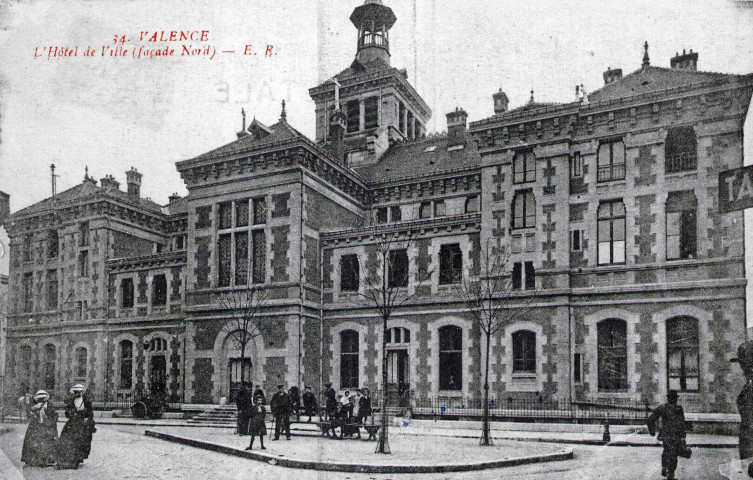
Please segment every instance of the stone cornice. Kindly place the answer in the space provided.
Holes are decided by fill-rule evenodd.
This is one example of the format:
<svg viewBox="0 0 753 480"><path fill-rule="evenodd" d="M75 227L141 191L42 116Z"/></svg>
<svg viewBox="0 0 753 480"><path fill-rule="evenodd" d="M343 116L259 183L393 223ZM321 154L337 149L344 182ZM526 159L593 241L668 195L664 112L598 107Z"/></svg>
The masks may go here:
<svg viewBox="0 0 753 480"><path fill-rule="evenodd" d="M185 250L177 251L137 257L132 257L108 260L106 264L109 270L114 273L126 271L143 270L162 268L166 268L176 266L185 266L187 258L187 253Z"/></svg>
<svg viewBox="0 0 753 480"><path fill-rule="evenodd" d="M462 192L480 192L481 186L480 166L467 168L452 169L440 172L435 172L423 176L392 180L372 185L371 195L374 204L386 203L408 199L415 199Z"/></svg>

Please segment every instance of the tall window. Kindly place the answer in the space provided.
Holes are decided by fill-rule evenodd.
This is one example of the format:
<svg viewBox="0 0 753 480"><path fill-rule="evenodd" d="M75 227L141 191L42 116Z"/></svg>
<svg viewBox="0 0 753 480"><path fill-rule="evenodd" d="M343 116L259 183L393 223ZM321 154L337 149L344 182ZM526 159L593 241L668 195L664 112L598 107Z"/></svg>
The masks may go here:
<svg viewBox="0 0 753 480"><path fill-rule="evenodd" d="M89 233L90 229L89 226L89 222L82 222L79 226L79 244L82 248L89 245Z"/></svg>
<svg viewBox="0 0 753 480"><path fill-rule="evenodd" d="M364 100L365 120L365 128L367 129L376 128L378 125L378 115L379 111L378 106L378 102L379 98L375 96L373 97L369 97Z"/></svg>
<svg viewBox="0 0 753 480"><path fill-rule="evenodd" d="M79 268L79 276L83 278L88 277L89 273L88 250L83 250L79 252L78 266Z"/></svg>
<svg viewBox="0 0 753 480"><path fill-rule="evenodd" d="M521 373L536 374L536 334L528 330L518 330L512 334L513 354L513 373Z"/></svg>
<svg viewBox="0 0 753 480"><path fill-rule="evenodd" d="M399 287L408 287L409 262L406 248L396 250L388 251L387 261L388 259L388 285L390 288Z"/></svg>
<svg viewBox="0 0 753 480"><path fill-rule="evenodd" d="M393 222L397 222L402 220L402 216L401 207L398 205L394 205L390 207L390 221Z"/></svg>
<svg viewBox="0 0 753 480"><path fill-rule="evenodd" d="M166 305L167 295L167 284L165 275L154 275L152 282L152 304L156 306Z"/></svg>
<svg viewBox="0 0 753 480"><path fill-rule="evenodd" d="M598 323L597 328L598 368L598 391L620 391L627 390L627 329L625 321L618 319L608 319Z"/></svg>
<svg viewBox="0 0 753 480"><path fill-rule="evenodd" d="M536 180L535 156L533 152L529 150L519 150L514 153L513 166L514 179L513 183L521 183L532 182Z"/></svg>
<svg viewBox="0 0 753 480"><path fill-rule="evenodd" d="M232 207L232 202L227 202L218 204L218 224L220 229L232 228L232 220L233 216Z"/></svg>
<svg viewBox="0 0 753 480"><path fill-rule="evenodd" d="M699 338L698 321L690 317L677 317L667 321L666 325L667 345L667 357L668 389L683 391L699 391Z"/></svg>
<svg viewBox="0 0 753 480"><path fill-rule="evenodd" d="M449 244L440 246L439 263L439 284L454 284L462 282L462 252L459 244Z"/></svg>
<svg viewBox="0 0 753 480"><path fill-rule="evenodd" d="M234 237L235 237L235 285L248 285L249 260L248 258L249 252L249 247L248 243L249 239L248 232L237 232Z"/></svg>
<svg viewBox="0 0 753 480"><path fill-rule="evenodd" d="M59 247L59 243L58 234L57 230L49 230L47 237L47 253L49 258L53 258L58 256Z"/></svg>
<svg viewBox="0 0 753 480"><path fill-rule="evenodd" d="M601 182L606 181L625 179L625 147L622 140L618 140L600 144L598 151L597 181Z"/></svg>
<svg viewBox="0 0 753 480"><path fill-rule="evenodd" d="M33 312L33 273L25 273L23 277L22 285L23 289L23 312Z"/></svg>
<svg viewBox="0 0 753 480"><path fill-rule="evenodd" d="M570 178L578 178L583 176L584 164L583 158L579 152L574 152L570 158Z"/></svg>
<svg viewBox="0 0 753 480"><path fill-rule="evenodd" d="M24 387L31 388L32 362L32 348L28 345L23 345L19 347L19 381Z"/></svg>
<svg viewBox="0 0 753 480"><path fill-rule="evenodd" d="M258 197L250 200L246 199L223 203L218 205L218 223L220 230L217 243L218 270L217 285L221 287L247 285L250 277L253 284L263 283L266 279L266 268L265 257L266 247L264 229L256 226L265 224L267 213L265 197Z"/></svg>
<svg viewBox="0 0 753 480"><path fill-rule="evenodd" d="M444 326L439 329L439 386L440 390L462 390L462 328L455 326Z"/></svg>
<svg viewBox="0 0 753 480"><path fill-rule="evenodd" d="M132 308L134 305L134 284L132 278L126 278L121 281L121 308Z"/></svg>
<svg viewBox="0 0 753 480"><path fill-rule="evenodd" d="M535 269L532 261L528 261L524 262L513 262L512 283L512 288L515 290L535 290Z"/></svg>
<svg viewBox="0 0 753 480"><path fill-rule="evenodd" d="M254 284L260 284L266 282L266 243L264 230L252 230L253 250L252 263L253 273L252 280Z"/></svg>
<svg viewBox="0 0 753 480"><path fill-rule="evenodd" d="M28 234L24 236L23 243L23 261L31 261L33 258L33 234Z"/></svg>
<svg viewBox="0 0 753 480"><path fill-rule="evenodd" d="M679 192L670 192L666 204L666 216L667 256L668 260L695 258L697 247L697 222L696 217L697 203L694 191L683 191Z"/></svg>
<svg viewBox="0 0 753 480"><path fill-rule="evenodd" d="M76 363L76 378L85 378L87 375L87 349L83 347L77 348L75 353Z"/></svg>
<svg viewBox="0 0 753 480"><path fill-rule="evenodd" d="M405 135L406 133L405 105L401 102L399 102L399 108L398 112L399 122L399 131Z"/></svg>
<svg viewBox="0 0 753 480"><path fill-rule="evenodd" d="M666 173L697 170L697 141L694 129L690 126L682 126L669 129L665 143L665 169Z"/></svg>
<svg viewBox="0 0 753 480"><path fill-rule="evenodd" d="M532 190L524 190L516 192L516 193L513 199L513 217L512 228L530 228L535 227L536 209L535 202L535 198Z"/></svg>
<svg viewBox="0 0 753 480"><path fill-rule="evenodd" d="M625 263L625 207L621 200L604 202L599 205L598 212L598 264L616 264Z"/></svg>
<svg viewBox="0 0 753 480"><path fill-rule="evenodd" d="M359 384L359 336L357 331L351 330L345 330L340 333L341 350L340 357L340 388L357 388Z"/></svg>
<svg viewBox="0 0 753 480"><path fill-rule="evenodd" d="M358 100L353 100L346 103L346 107L347 131L349 133L358 132L360 129L360 105Z"/></svg>
<svg viewBox="0 0 753 480"><path fill-rule="evenodd" d="M127 339L120 342L120 377L119 388L124 389L128 389L132 388L133 358L133 343Z"/></svg>
<svg viewBox="0 0 753 480"><path fill-rule="evenodd" d="M58 279L56 270L49 270L46 275L47 287L47 306L48 310L56 310L58 307Z"/></svg>
<svg viewBox="0 0 753 480"><path fill-rule="evenodd" d="M47 344L44 348L44 385L46 390L55 390L56 372L56 347L52 344Z"/></svg>
<svg viewBox="0 0 753 480"><path fill-rule="evenodd" d="M349 254L341 256L340 269L340 291L358 291L359 287L360 272L360 268L357 254Z"/></svg>
<svg viewBox="0 0 753 480"><path fill-rule="evenodd" d="M266 223L267 212L266 201L265 197L259 197L252 200L253 206L253 222L255 225L264 224Z"/></svg>
<svg viewBox="0 0 753 480"><path fill-rule="evenodd" d="M375 215L375 219L377 224L384 224L388 222L388 211L387 207L381 207L376 209Z"/></svg>

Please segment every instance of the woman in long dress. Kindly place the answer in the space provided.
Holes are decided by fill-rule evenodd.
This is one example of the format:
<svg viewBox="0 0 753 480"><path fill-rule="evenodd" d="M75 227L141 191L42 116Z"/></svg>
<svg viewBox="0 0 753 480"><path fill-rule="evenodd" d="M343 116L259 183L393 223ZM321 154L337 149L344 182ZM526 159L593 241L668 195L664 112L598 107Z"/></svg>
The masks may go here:
<svg viewBox="0 0 753 480"><path fill-rule="evenodd" d="M262 397L257 395L254 399L254 405L251 410L251 418L249 426L249 432L251 436L249 445L245 450L251 450L256 436L259 436L262 450L266 449L264 446L263 437L267 434L267 430L265 422L266 414L266 410L262 403Z"/></svg>
<svg viewBox="0 0 753 480"><path fill-rule="evenodd" d="M83 385L79 384L71 388L69 396L66 401L65 413L68 420L61 433L58 445L58 463L57 468L77 468L89 455L91 447L92 435L96 430L94 422L92 404Z"/></svg>
<svg viewBox="0 0 753 480"><path fill-rule="evenodd" d="M57 413L49 404L49 395L46 391L40 390L33 397L33 404L29 410L28 425L23 444L21 460L29 466L45 467L55 465L55 450L58 437L57 430Z"/></svg>

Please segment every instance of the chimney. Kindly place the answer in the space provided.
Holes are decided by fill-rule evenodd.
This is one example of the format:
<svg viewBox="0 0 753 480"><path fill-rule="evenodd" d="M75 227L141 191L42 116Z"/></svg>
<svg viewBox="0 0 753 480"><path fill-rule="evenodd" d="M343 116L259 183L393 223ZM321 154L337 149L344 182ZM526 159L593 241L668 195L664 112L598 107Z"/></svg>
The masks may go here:
<svg viewBox="0 0 753 480"><path fill-rule="evenodd" d="M680 70L697 71L698 52L694 53L692 48L688 54L684 49L681 55L676 53L675 57L671 58L671 68Z"/></svg>
<svg viewBox="0 0 753 480"><path fill-rule="evenodd" d="M169 203L170 204L171 204L180 199L181 199L181 196L176 193L178 192L174 192L173 194L168 197Z"/></svg>
<svg viewBox="0 0 753 480"><path fill-rule="evenodd" d="M135 168L131 167L131 169L126 172L127 184L127 190L128 194L136 197L140 197L140 188L141 184L142 174L138 172Z"/></svg>
<svg viewBox="0 0 753 480"><path fill-rule="evenodd" d="M506 94L503 91L501 87L497 93L493 94L494 104L494 111L496 115L499 115L506 112L508 110L509 100Z"/></svg>
<svg viewBox="0 0 753 480"><path fill-rule="evenodd" d="M10 214L10 210L9 199L10 195L4 192L0 191L0 226L3 225Z"/></svg>
<svg viewBox="0 0 753 480"><path fill-rule="evenodd" d="M457 145L461 145L465 143L465 138L467 114L463 109L456 108L456 110L447 114L446 113L447 121L447 127L448 147Z"/></svg>
<svg viewBox="0 0 753 480"><path fill-rule="evenodd" d="M239 139L249 135L249 134L246 129L246 116L245 109L242 108L242 129L238 132L237 133L237 138Z"/></svg>
<svg viewBox="0 0 753 480"><path fill-rule="evenodd" d="M613 70L609 66L607 70L603 74L603 78L606 85L608 85L621 78L622 78L623 74L622 69L618 68Z"/></svg>
<svg viewBox="0 0 753 480"><path fill-rule="evenodd" d="M107 175L100 180L101 187L106 188L119 189L120 183L111 175Z"/></svg>
<svg viewBox="0 0 753 480"><path fill-rule="evenodd" d="M329 130L327 142L328 148L339 161L345 163L345 146L344 137L347 123L347 119L344 113L338 108L329 114Z"/></svg>

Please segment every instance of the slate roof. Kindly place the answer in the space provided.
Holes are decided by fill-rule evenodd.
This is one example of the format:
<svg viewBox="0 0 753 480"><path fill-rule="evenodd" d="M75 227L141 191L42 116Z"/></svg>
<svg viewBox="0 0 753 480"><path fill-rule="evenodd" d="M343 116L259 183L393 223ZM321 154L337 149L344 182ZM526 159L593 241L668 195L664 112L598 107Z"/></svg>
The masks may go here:
<svg viewBox="0 0 753 480"><path fill-rule="evenodd" d="M175 215L187 213L189 209L188 206L188 201L186 197L184 197L170 203L164 207L162 207L163 213L170 215Z"/></svg>
<svg viewBox="0 0 753 480"><path fill-rule="evenodd" d="M104 188L96 185L95 181L85 180L82 183L62 192L58 193L55 197L55 203L59 204L101 196L114 198L145 210L155 213L162 213L162 207L148 198L136 198L121 190L110 187ZM25 216L47 210L53 208L53 197L50 197L18 211L13 214L14 217Z"/></svg>
<svg viewBox="0 0 753 480"><path fill-rule="evenodd" d="M736 76L731 74L685 70L651 66L648 66L637 70L589 94L588 97L590 102L597 102L613 100L636 95L661 91L677 87L706 82Z"/></svg>
<svg viewBox="0 0 753 480"><path fill-rule="evenodd" d="M470 135L466 133L464 148L448 150L448 139L446 134L432 136L413 142L399 142L388 149L382 156L376 164L365 166L355 169L358 174L368 182L373 183L382 183L395 180L426 176L454 170L479 167L480 163L480 156L475 142Z"/></svg>
<svg viewBox="0 0 753 480"><path fill-rule="evenodd" d="M356 58L349 67L336 74L335 77L339 82L343 82L349 79L362 75L393 68L377 56L371 61L363 63Z"/></svg>

